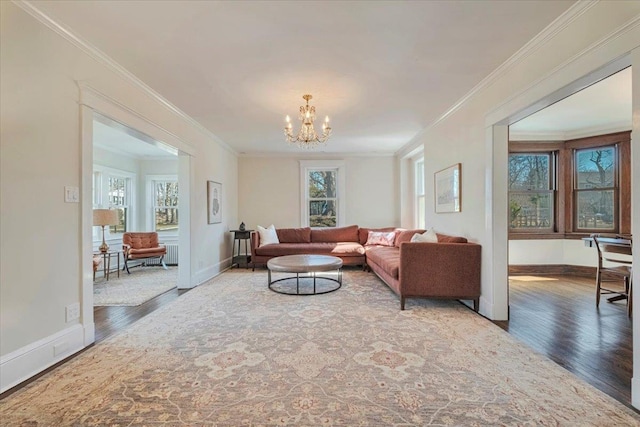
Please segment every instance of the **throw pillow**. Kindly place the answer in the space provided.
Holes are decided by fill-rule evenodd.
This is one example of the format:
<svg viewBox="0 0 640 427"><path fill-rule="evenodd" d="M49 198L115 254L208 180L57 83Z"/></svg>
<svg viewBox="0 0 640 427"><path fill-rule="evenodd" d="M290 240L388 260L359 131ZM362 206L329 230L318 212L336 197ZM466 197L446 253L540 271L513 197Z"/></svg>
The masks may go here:
<svg viewBox="0 0 640 427"><path fill-rule="evenodd" d="M436 243L438 242L438 238L436 233L434 229L430 227L426 232L421 234L417 233L411 238L411 242L427 242Z"/></svg>
<svg viewBox="0 0 640 427"><path fill-rule="evenodd" d="M261 247L270 244L278 244L279 240L274 226L273 224L266 228L262 227L258 224L257 229L260 237L260 243L259 247Z"/></svg>
<svg viewBox="0 0 640 427"><path fill-rule="evenodd" d="M367 241L365 245L393 246L394 246L395 235L395 231L387 232L377 232L369 231Z"/></svg>

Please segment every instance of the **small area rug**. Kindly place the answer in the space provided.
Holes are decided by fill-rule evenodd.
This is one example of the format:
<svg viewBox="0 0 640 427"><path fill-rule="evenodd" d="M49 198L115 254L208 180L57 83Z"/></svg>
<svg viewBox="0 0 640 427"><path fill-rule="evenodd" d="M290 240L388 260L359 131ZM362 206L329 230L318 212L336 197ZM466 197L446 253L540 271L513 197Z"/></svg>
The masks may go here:
<svg viewBox="0 0 640 427"><path fill-rule="evenodd" d="M456 301L408 300L406 311L400 311L397 296L373 274L347 269L342 288L332 293L313 296L280 295L267 289L267 272L231 270L190 291L135 323L129 328L100 343L0 401L0 418L3 426L387 426L639 426L640 416L519 342L492 323Z"/></svg>
<svg viewBox="0 0 640 427"><path fill-rule="evenodd" d="M127 274L126 271L120 273L119 279L116 273L111 273L109 280L100 279L94 283L94 306L137 306L177 286L177 267L170 267L167 271L160 267L137 267L131 269L131 274Z"/></svg>

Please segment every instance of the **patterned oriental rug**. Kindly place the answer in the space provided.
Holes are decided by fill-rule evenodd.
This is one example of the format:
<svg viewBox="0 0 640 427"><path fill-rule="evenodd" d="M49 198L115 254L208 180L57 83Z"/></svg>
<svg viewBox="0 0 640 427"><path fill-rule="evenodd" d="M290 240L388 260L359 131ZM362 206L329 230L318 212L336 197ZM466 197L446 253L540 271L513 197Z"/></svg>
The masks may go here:
<svg viewBox="0 0 640 427"><path fill-rule="evenodd" d="M404 426L413 425L498 426L639 426L639 415L518 342L496 326L456 301L408 300L407 311L400 311L397 297L373 274L351 270L345 271L343 288L331 294L298 297L278 294L267 289L267 272L228 271L138 321L131 328L107 339L11 395L0 402L1 425L58 426L137 425L202 426L320 426Z"/></svg>
<svg viewBox="0 0 640 427"><path fill-rule="evenodd" d="M116 273L111 273L109 280L107 281L102 278L98 279L94 283L94 306L137 306L177 286L178 271L177 267L169 267L167 271L160 267L137 267L131 269L131 274L124 272L120 272L120 277L117 277Z"/></svg>

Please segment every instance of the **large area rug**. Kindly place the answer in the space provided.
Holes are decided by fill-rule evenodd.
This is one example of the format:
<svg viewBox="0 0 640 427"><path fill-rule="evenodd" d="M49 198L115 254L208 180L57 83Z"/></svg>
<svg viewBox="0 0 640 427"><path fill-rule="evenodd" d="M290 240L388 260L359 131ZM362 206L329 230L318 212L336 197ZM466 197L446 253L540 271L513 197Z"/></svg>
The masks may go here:
<svg viewBox="0 0 640 427"><path fill-rule="evenodd" d="M124 272L120 272L120 277L117 277L116 273L111 273L109 280L99 279L94 284L94 306L137 306L177 286L177 277L178 271L177 267L171 267L166 270L160 267L140 267L138 268L131 268L131 274Z"/></svg>
<svg viewBox="0 0 640 427"><path fill-rule="evenodd" d="M136 425L203 426L320 426L396 426L421 425L490 426L638 426L640 416L518 342L496 326L455 301L408 300L407 311L400 311L397 297L371 273L346 271L343 288L331 294L298 297L277 294L268 290L266 271L250 272L235 270L225 273L150 314L129 328L97 345L0 402L0 417L3 425L75 426Z"/></svg>

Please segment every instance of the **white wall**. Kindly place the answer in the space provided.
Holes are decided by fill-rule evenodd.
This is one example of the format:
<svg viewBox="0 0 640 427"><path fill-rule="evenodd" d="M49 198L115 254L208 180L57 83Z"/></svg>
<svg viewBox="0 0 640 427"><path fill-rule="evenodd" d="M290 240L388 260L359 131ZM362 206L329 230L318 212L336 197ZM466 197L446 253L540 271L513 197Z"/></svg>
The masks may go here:
<svg viewBox="0 0 640 427"><path fill-rule="evenodd" d="M509 265L569 265L597 267L597 253L595 248L585 246L583 240L563 239L542 239L538 240L509 240Z"/></svg>
<svg viewBox="0 0 640 427"><path fill-rule="evenodd" d="M300 160L316 159L315 157L301 155L297 157L239 157L239 219L245 222L247 228L255 229L256 225L268 226L273 223L277 227L299 227L301 223L300 212ZM346 174L346 214L345 225L355 224L366 227L400 226L399 214L398 175L394 156L371 157L344 157Z"/></svg>
<svg viewBox="0 0 640 427"><path fill-rule="evenodd" d="M640 2L599 2L578 4L582 11L568 19L558 21L553 29L512 60L454 108L421 133L415 141L398 154L402 157L417 144L424 145L425 161L426 189L433 188L433 173L454 163L462 163L462 213L434 214L433 197L426 196L427 224L448 233L462 235L483 245L481 314L498 320L506 316L507 205L506 201L507 139L506 127L508 118L575 80L624 55L640 43L640 27L636 24L640 13ZM503 119L502 126L492 127ZM499 146L493 141L503 141Z"/></svg>
<svg viewBox="0 0 640 427"><path fill-rule="evenodd" d="M80 119L81 100L78 82L87 84L116 104L124 106L140 120L166 130L192 149L192 176L194 187L191 192L191 277L198 282L214 275L227 265L231 250L228 224L237 224L237 156L213 136L169 106L128 75L107 64L54 31L11 2L0 2L0 47L1 51L0 100L0 278L0 369L3 373L0 388L4 390L18 379L29 376L76 351L86 344L83 337L90 335L82 328L91 327L78 320L66 322L64 308L73 303L82 303L83 265L83 230L91 227L81 214L81 203L64 203L64 186L81 187L83 150ZM223 224L208 225L206 218L206 182L209 178L223 183Z"/></svg>

